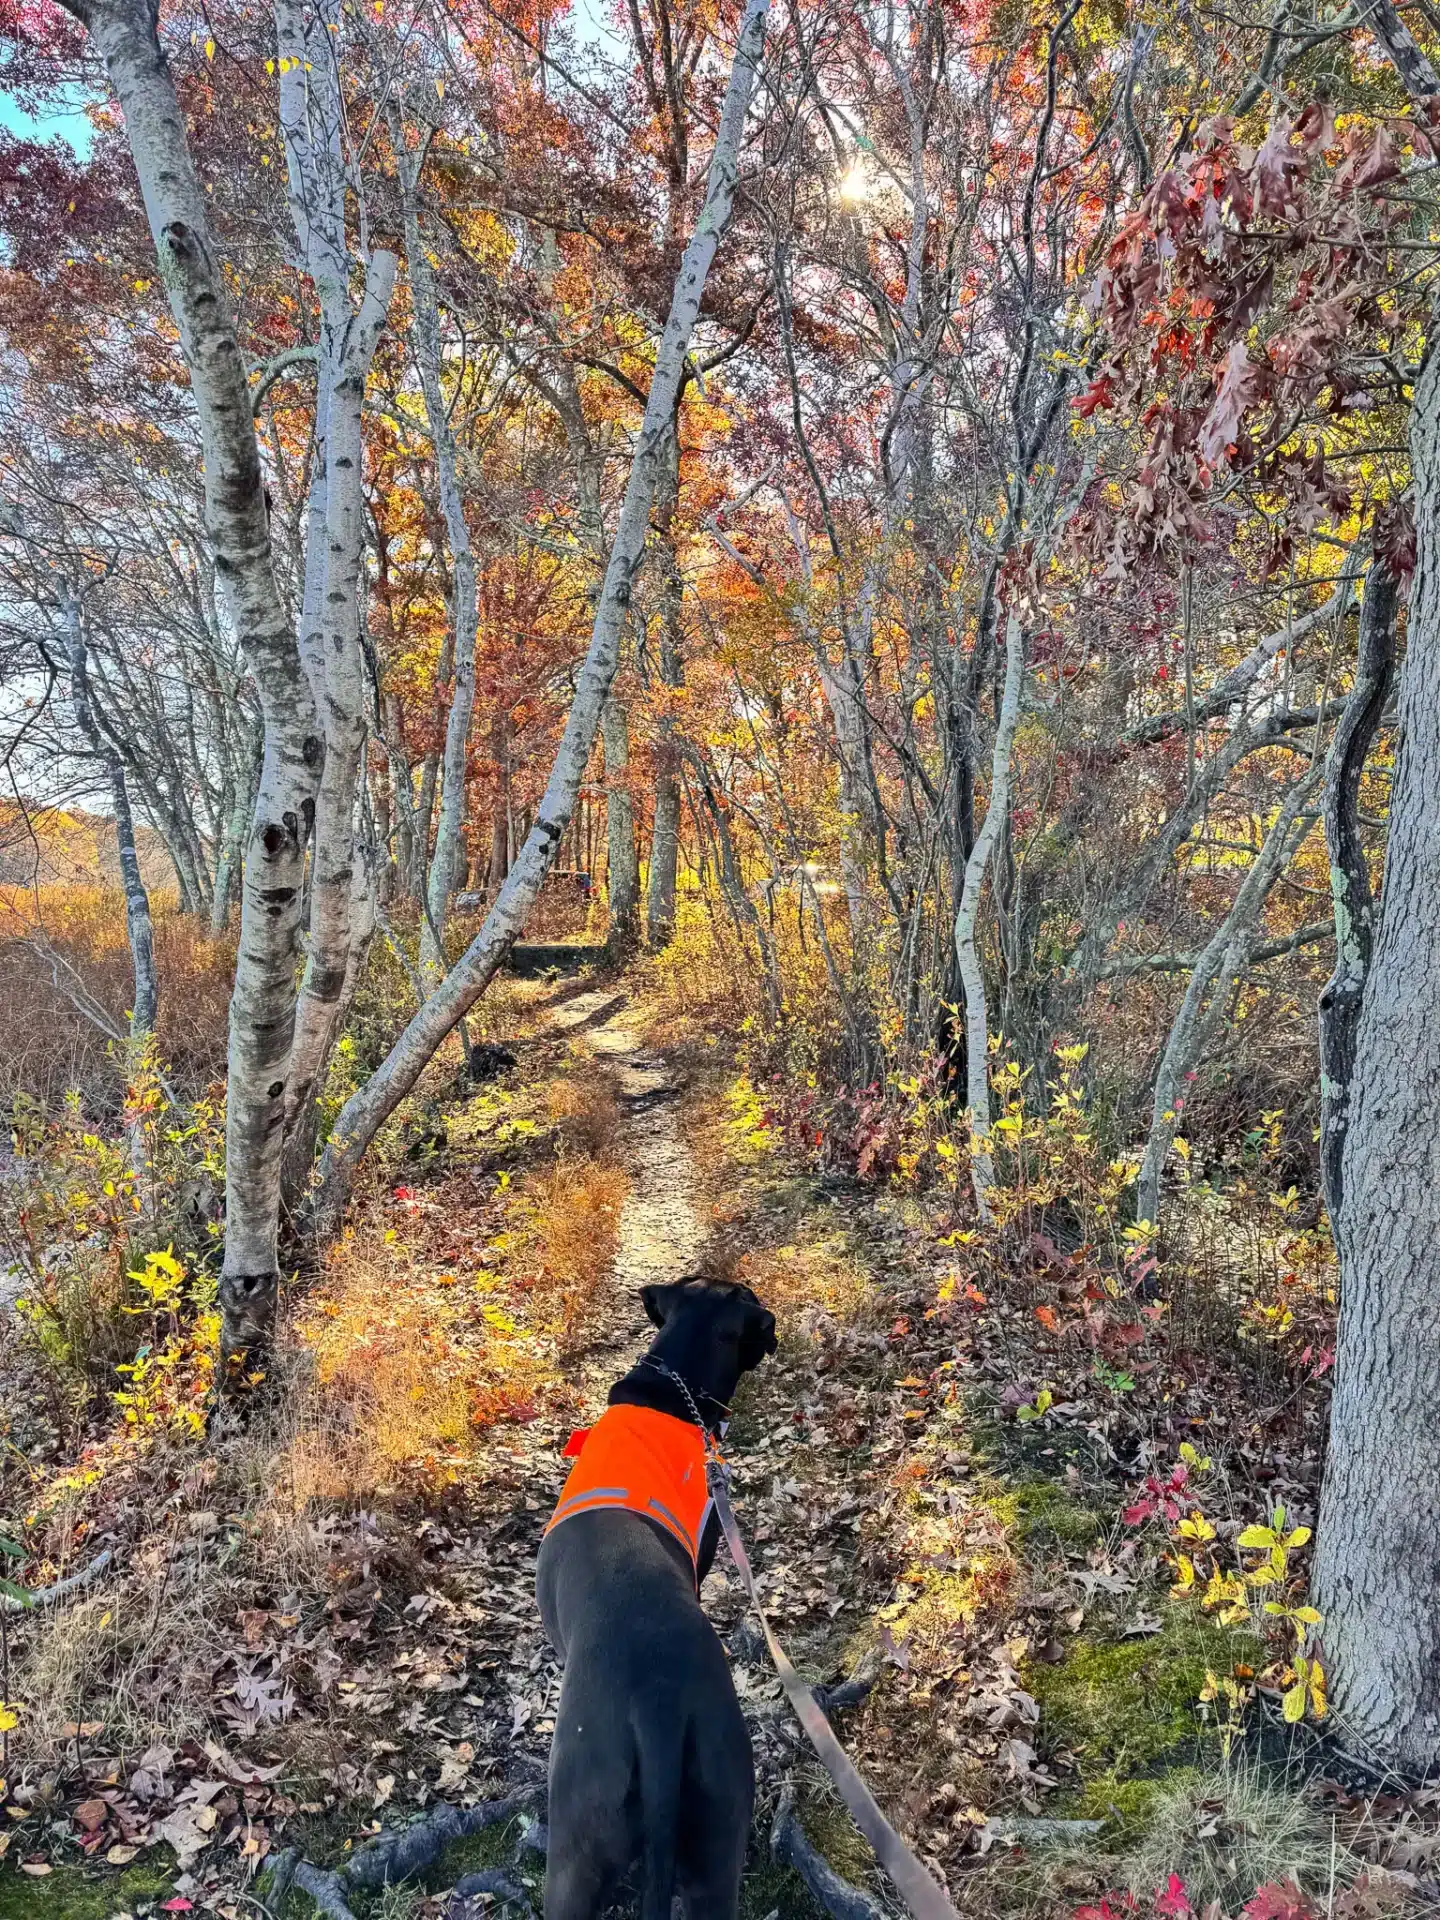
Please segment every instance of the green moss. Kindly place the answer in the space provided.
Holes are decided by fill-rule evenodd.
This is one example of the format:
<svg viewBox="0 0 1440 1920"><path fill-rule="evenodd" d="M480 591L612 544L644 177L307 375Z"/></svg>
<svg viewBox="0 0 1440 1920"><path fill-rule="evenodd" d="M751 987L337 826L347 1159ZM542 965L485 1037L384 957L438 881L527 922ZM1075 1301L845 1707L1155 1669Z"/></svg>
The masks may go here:
<svg viewBox="0 0 1440 1920"><path fill-rule="evenodd" d="M863 1887L868 1883L877 1866L873 1850L858 1830L851 1816L830 1792L820 1794L807 1794L796 1809L801 1825L812 1847L846 1880Z"/></svg>
<svg viewBox="0 0 1440 1920"><path fill-rule="evenodd" d="M1100 1774L1085 1782L1080 1791L1066 1800L1065 1817L1109 1820L1105 1841L1107 1848L1133 1841L1148 1828L1154 1804L1159 1794L1177 1781L1192 1778L1193 1768L1180 1768L1156 1777L1122 1778L1113 1771Z"/></svg>
<svg viewBox="0 0 1440 1920"><path fill-rule="evenodd" d="M747 1870L742 1884L740 1904L740 1920L768 1920L769 1915L778 1914L780 1920L823 1920L823 1911L812 1898L804 1884L793 1870L775 1865L769 1858L768 1851Z"/></svg>
<svg viewBox="0 0 1440 1920"><path fill-rule="evenodd" d="M118 1913L146 1914L172 1892L174 1872L155 1865L136 1865L121 1871L91 1865L62 1864L40 1880L21 1873L18 1868L0 1869L0 1920L109 1920Z"/></svg>
<svg viewBox="0 0 1440 1920"><path fill-rule="evenodd" d="M1075 1756L1084 1792L1106 1781L1112 1787L1193 1759L1205 1738L1196 1705L1207 1668L1226 1673L1239 1660L1255 1661L1257 1649L1249 1635L1221 1628L1191 1606L1165 1603L1159 1633L1113 1642L1087 1638L1074 1643L1058 1666L1031 1665L1026 1684L1041 1706L1041 1733L1048 1747L1065 1747Z"/></svg>
<svg viewBox="0 0 1440 1920"><path fill-rule="evenodd" d="M1052 1479L1034 1479L1019 1483L1011 1492L1015 1515L1014 1525L1024 1540L1034 1539L1042 1545L1051 1540L1068 1549L1083 1549L1092 1545L1101 1533L1101 1522L1096 1513L1075 1500L1066 1487Z"/></svg>

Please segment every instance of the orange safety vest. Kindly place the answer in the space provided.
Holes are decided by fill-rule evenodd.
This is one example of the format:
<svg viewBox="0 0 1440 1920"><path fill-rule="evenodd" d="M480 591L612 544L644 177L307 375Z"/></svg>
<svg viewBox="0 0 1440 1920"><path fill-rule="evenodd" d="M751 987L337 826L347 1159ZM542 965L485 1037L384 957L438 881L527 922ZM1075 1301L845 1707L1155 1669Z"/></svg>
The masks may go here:
<svg viewBox="0 0 1440 1920"><path fill-rule="evenodd" d="M705 1468L705 1440L699 1426L653 1409L634 1405L610 1406L593 1428L576 1431L565 1451L567 1457L578 1455L545 1532L578 1513L609 1507L636 1512L660 1524L684 1546L693 1564L698 1567L698 1550L709 1497Z"/></svg>

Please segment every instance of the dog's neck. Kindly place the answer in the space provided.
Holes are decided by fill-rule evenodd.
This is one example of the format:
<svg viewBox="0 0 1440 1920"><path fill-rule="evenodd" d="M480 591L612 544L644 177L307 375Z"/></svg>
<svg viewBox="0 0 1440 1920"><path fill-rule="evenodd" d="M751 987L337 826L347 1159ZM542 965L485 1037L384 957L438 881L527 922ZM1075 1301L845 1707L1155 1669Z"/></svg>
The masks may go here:
<svg viewBox="0 0 1440 1920"><path fill-rule="evenodd" d="M704 1387L686 1377L682 1368L674 1367L664 1357L647 1355L613 1385L608 1394L608 1404L640 1406L664 1413L693 1425L697 1407L707 1431L713 1435L720 1433L728 1422L729 1414L728 1404L722 1404ZM685 1380L691 1397L688 1401L675 1375Z"/></svg>

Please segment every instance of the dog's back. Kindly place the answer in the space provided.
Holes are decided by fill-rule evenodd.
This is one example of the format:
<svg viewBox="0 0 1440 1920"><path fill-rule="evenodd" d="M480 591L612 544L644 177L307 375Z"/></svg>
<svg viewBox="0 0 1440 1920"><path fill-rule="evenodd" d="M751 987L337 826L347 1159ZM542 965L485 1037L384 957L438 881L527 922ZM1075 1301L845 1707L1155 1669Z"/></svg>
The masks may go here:
<svg viewBox="0 0 1440 1920"><path fill-rule="evenodd" d="M717 1529L706 1521L705 1454L724 1425L738 1380L776 1350L775 1320L746 1286L695 1278L640 1289L642 1304L659 1333L644 1356L610 1389L608 1409L594 1428L571 1439L579 1455L541 1546L536 1589L545 1627L566 1665L551 1755L546 1920L596 1920L616 1884L637 1860L642 1866L642 1920L670 1920L673 1893L681 1891L690 1920L735 1920L754 1797L753 1763L748 1736L722 1647L699 1605L698 1590L714 1554Z"/></svg>
<svg viewBox="0 0 1440 1920"><path fill-rule="evenodd" d="M750 1743L721 1644L697 1601L692 1566L680 1545L636 1513L608 1509L577 1514L545 1537L537 1569L537 1590L544 1626L566 1664L552 1749L546 1920L594 1920L615 1885L638 1859L642 1872L641 1920L670 1920L672 1893L682 1891L691 1920L732 1920L755 1795Z"/></svg>

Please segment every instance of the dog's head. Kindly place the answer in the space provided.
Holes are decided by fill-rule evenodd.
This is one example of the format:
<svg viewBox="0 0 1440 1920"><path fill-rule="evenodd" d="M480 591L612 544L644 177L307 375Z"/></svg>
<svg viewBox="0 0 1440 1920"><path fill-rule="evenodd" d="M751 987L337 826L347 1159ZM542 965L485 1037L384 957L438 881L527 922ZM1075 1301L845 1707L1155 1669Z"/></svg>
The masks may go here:
<svg viewBox="0 0 1440 1920"><path fill-rule="evenodd" d="M690 1276L676 1283L644 1286L639 1293L647 1315L660 1332L651 1351L696 1388L722 1403L728 1403L741 1376L759 1366L777 1347L775 1319L747 1286Z"/></svg>

